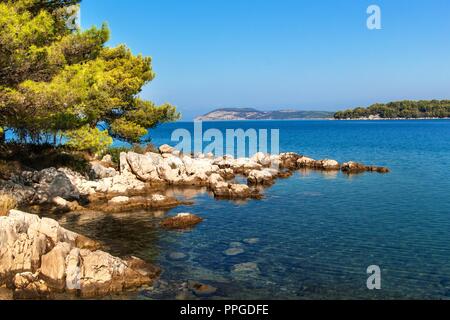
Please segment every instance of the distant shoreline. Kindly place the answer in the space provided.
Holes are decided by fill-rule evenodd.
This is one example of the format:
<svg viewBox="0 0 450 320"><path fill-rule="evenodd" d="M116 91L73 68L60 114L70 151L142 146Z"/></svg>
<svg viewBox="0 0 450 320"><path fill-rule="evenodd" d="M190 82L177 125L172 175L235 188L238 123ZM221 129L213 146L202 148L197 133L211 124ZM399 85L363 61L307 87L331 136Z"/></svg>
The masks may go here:
<svg viewBox="0 0 450 320"><path fill-rule="evenodd" d="M391 118L369 119L365 118L353 119L345 119L323 118L319 118L315 119L227 119L205 120L189 120L177 121L180 122L259 122L270 121L274 122L279 121L287 121L285 122L294 121L371 121L369 122L378 121L406 121L429 120L450 120L450 118Z"/></svg>
<svg viewBox="0 0 450 320"><path fill-rule="evenodd" d="M332 118L317 118L313 119L307 118L302 119L300 118L298 119L210 119L206 120L196 119L192 120L192 122L198 121L199 122L235 122L244 121L249 122L256 121L260 122L267 121L314 121L321 120L319 121L332 120L336 120Z"/></svg>
<svg viewBox="0 0 450 320"><path fill-rule="evenodd" d="M450 118L446 117L447 118L438 118L434 117L432 118L375 118L371 119L367 118L344 119L332 119L330 120L341 121L405 121L424 120L449 120Z"/></svg>

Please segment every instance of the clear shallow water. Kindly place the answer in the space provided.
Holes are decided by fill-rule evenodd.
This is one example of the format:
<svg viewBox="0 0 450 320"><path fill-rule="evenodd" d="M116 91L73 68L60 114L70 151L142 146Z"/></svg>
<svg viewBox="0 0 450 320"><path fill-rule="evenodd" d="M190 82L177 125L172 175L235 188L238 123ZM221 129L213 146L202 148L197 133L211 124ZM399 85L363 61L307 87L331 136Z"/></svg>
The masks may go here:
<svg viewBox="0 0 450 320"><path fill-rule="evenodd" d="M156 263L163 267L162 283L157 290L140 292L130 298L174 299L182 282L193 280L211 284L219 289L213 298L258 299L289 299L380 298L449 299L450 293L450 121L406 121L348 122L322 121L252 122L218 122L204 124L205 128L212 127L221 129L244 128L280 128L281 151L293 151L319 159L332 158L341 162L351 160L390 167L393 172L387 175L367 174L352 176L303 171L286 180L278 180L276 185L264 191L265 199L241 203L214 200L211 194L186 190L183 195L195 200L194 206L176 208L168 212L146 212L111 215L97 214L69 215L61 218L61 222L68 227L102 241L113 254L122 255L132 254ZM166 232L156 228L159 216L187 211L202 216L206 220L193 230L186 232ZM376 264L382 268L382 291L373 292L366 289L366 267ZM182 127L192 128L192 123L178 123L164 126L152 132L153 142L157 145L170 142L171 130ZM243 244L244 254L227 257L223 252L234 242L240 242L249 238L259 238L256 244ZM233 272L234 265L249 262L256 263L260 271L245 274ZM168 255L174 251L188 255L182 261L173 261Z"/></svg>

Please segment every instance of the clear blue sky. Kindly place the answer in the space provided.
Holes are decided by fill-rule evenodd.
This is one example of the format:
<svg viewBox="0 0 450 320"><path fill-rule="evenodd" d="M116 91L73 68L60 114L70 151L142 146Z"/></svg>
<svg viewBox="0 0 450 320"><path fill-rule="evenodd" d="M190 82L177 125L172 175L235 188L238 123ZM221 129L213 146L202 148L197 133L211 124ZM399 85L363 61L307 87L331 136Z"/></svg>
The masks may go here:
<svg viewBox="0 0 450 320"><path fill-rule="evenodd" d="M125 43L136 53L152 56L157 78L143 90L142 96L158 103L169 102L177 106L187 120L218 107L253 107L265 110L290 108L304 110L334 110L402 99L450 98L450 1L446 0L239 0L83 0L81 10L82 24L84 28L107 22L112 32L110 45ZM380 5L382 12L382 30L369 31L366 27L366 8L372 4Z"/></svg>

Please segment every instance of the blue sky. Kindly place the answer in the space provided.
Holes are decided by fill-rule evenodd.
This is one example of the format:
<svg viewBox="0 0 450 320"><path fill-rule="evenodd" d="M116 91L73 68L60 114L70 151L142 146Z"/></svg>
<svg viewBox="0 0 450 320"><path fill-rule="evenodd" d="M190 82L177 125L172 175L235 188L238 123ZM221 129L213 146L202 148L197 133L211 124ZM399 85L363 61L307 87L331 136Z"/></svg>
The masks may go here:
<svg viewBox="0 0 450 320"><path fill-rule="evenodd" d="M107 22L112 32L110 45L125 43L136 53L152 56L157 78L143 90L142 96L158 103L169 102L177 106L187 120L218 107L253 107L263 110L284 109L315 110L334 110L402 99L415 99L450 98L450 1L446 0L258 0L83 0L81 10L82 27L87 27ZM372 4L378 4L382 11L382 30L367 30L367 7Z"/></svg>

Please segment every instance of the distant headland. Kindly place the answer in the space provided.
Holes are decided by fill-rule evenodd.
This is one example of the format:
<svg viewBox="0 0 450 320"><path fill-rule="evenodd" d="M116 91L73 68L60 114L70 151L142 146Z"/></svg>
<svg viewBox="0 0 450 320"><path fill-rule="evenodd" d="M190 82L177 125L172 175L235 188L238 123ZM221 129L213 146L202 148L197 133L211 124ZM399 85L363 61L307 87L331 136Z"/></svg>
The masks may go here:
<svg viewBox="0 0 450 320"><path fill-rule="evenodd" d="M217 121L254 120L316 120L320 119L337 120L395 120L446 119L450 119L450 100L403 100L386 103L376 103L366 108L362 107L335 112L321 111L280 110L274 111L262 111L252 108L223 108L214 110L202 116L197 117L196 120L201 121Z"/></svg>
<svg viewBox="0 0 450 320"><path fill-rule="evenodd" d="M262 111L251 108L221 108L210 112L202 116L197 117L196 120L200 121L241 120L293 120L316 119L332 119L334 115L334 112L320 111L308 111L288 110L266 111Z"/></svg>

